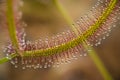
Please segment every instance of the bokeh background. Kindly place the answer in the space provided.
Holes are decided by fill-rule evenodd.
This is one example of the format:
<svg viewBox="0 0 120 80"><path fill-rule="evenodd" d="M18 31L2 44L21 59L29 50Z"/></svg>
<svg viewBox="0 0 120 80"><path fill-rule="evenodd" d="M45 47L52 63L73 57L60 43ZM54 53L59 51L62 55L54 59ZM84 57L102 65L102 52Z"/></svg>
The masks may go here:
<svg viewBox="0 0 120 80"><path fill-rule="evenodd" d="M103 80L103 78L96 67L96 66L93 62L89 56L85 56L87 57L81 57L76 60L75 60L68 64L63 64L59 66L59 68L38 69L34 70L35 69L29 69L23 70L18 68L14 68L9 62L4 64L0 64L0 80ZM55 6L52 1L53 0L23 0L24 4L23 7L20 8L23 13L23 17L22 19L27 25L25 28L26 33L27 35L27 39L33 41L40 38L44 38L46 36L51 36L56 34L64 30L64 29L67 25L66 21L65 20ZM117 27L113 29L108 38L102 41L102 44L97 47L94 47L97 53L103 62L107 70L108 70L115 80L120 80L120 35L119 37L120 31L120 25L117 26ZM90 10L92 6L94 6L97 1L98 0L59 0L61 3L65 8L73 20L75 20L81 16L82 16ZM0 58L4 56L3 52L2 54L3 48L6 45L8 38L7 28L0 25ZM1 0L0 3L0 9L4 6ZM0 24L4 23L2 22L4 21L0 18ZM0 13L0 17L2 16L1 11Z"/></svg>

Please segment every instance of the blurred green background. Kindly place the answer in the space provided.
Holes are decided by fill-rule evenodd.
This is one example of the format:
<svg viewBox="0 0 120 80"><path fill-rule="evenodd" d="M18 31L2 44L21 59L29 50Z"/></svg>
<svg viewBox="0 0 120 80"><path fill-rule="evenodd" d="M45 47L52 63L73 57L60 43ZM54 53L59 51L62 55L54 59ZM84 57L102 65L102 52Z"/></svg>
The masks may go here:
<svg viewBox="0 0 120 80"><path fill-rule="evenodd" d="M23 69L16 69L8 63L2 64L0 66L0 80L103 80L102 76L101 75L93 62L89 56L85 56L87 57L80 57L79 59L75 60L68 64L63 64L59 66L59 68L38 69L35 70L31 69L21 70ZM53 0L23 0L24 4L23 7L19 8L22 10L23 14L23 21L27 24L27 28L26 26L25 29L27 35L27 39L31 40L35 40L46 36L51 36L56 34L59 32L63 31L67 24L63 17L62 17L60 13L54 5L52 1ZM102 41L102 44L97 47L94 47L99 56L105 65L105 66L115 80L120 80L120 50L120 36L119 38L120 30L120 25L117 26L119 27L114 28L111 33L109 37L105 40ZM58 0L62 3L73 20L75 20L79 17L83 15L89 11L94 4L95 6L95 4L97 0ZM6 30L6 27L4 27L0 25L0 52L2 53L3 48L2 48L6 43L8 39L8 34ZM3 20L0 19L0 24L2 24ZM0 56L1 58L3 54L0 54ZM5 5L1 5L1 9L3 6ZM1 13L0 15L1 17Z"/></svg>

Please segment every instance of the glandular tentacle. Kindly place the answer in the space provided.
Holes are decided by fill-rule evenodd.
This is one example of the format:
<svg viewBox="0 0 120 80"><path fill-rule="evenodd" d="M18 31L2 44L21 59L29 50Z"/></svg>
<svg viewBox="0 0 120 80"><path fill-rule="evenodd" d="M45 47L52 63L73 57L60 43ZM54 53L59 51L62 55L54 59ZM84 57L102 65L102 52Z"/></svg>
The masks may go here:
<svg viewBox="0 0 120 80"><path fill-rule="evenodd" d="M28 52L30 53L29 56L19 57L12 59L11 63L17 67L15 68L23 66L22 67L22 69L31 68L37 69L38 68L45 68L53 66L53 67L57 66L57 67L61 64L66 64L71 62L71 60L79 58L77 57L80 56L87 56L87 52L85 48L84 48L82 44L83 40L87 45L92 46L96 46L100 44L101 44L102 39L105 39L107 35L108 37L109 35L109 33L113 27L115 27L120 18L120 3L116 3L114 9L109 14L107 17L103 15L106 11L104 10L108 9L109 3L110 5L111 0L98 0L97 4L86 14L76 20L74 24L71 26L73 26L77 29L78 33L79 36L78 36L69 28L68 28L64 31L55 35L56 36L48 37L44 38L46 39L41 39L34 41L29 41L25 40L25 35L23 30L23 32L19 31L18 33L19 39L21 46L21 50L22 50L27 53ZM6 47L5 51L8 55L12 53L15 53L15 51L11 44L10 45ZM100 24L96 24L97 21L101 22ZM103 19L104 17L105 19L104 21ZM21 25L16 24L19 26ZM100 18L101 20L99 20ZM102 19L103 21L101 21ZM97 27L95 26L97 25ZM19 66L20 64L21 66ZM84 37L81 37L82 36Z"/></svg>

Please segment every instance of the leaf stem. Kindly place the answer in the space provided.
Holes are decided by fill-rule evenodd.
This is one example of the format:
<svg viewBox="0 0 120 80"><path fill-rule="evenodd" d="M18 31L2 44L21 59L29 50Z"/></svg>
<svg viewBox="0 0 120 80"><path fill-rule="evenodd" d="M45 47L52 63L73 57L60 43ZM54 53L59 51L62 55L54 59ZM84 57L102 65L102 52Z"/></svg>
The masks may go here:
<svg viewBox="0 0 120 80"><path fill-rule="evenodd" d="M105 80L113 80L112 76L110 74L104 66L104 65L99 57L96 53L94 49L92 47L88 46L90 50L88 51L89 53L89 55L98 69L103 77L104 79Z"/></svg>
<svg viewBox="0 0 120 80"><path fill-rule="evenodd" d="M70 24L70 26L75 33L77 36L78 34L78 33L75 27L74 28L75 25L73 20L71 18L68 13L63 6L58 0L53 0L53 2L56 7L61 14L65 19L68 24L69 26ZM73 25L73 24L74 24L74 25Z"/></svg>
<svg viewBox="0 0 120 80"><path fill-rule="evenodd" d="M13 45L18 54L20 54L19 51L20 53L19 48L19 42L18 41L16 27L14 18L13 7L13 0L7 0L7 12L6 12L8 24L8 29L10 36L11 42L12 40L12 45Z"/></svg>
<svg viewBox="0 0 120 80"><path fill-rule="evenodd" d="M2 64L6 62L7 62L13 58L17 56L17 55L18 54L14 53L10 55L1 59L0 60L0 64Z"/></svg>

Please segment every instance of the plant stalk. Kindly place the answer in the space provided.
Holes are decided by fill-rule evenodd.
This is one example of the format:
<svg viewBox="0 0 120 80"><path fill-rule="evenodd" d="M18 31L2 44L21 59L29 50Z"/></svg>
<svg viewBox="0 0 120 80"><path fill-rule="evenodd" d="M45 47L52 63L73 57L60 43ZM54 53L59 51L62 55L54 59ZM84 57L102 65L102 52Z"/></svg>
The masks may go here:
<svg viewBox="0 0 120 80"><path fill-rule="evenodd" d="M8 24L8 29L11 41L12 41L12 45L13 45L17 53L22 56L21 52L20 54L19 46L19 42L17 36L17 32L15 22L13 10L13 0L7 0L7 12L6 12Z"/></svg>

